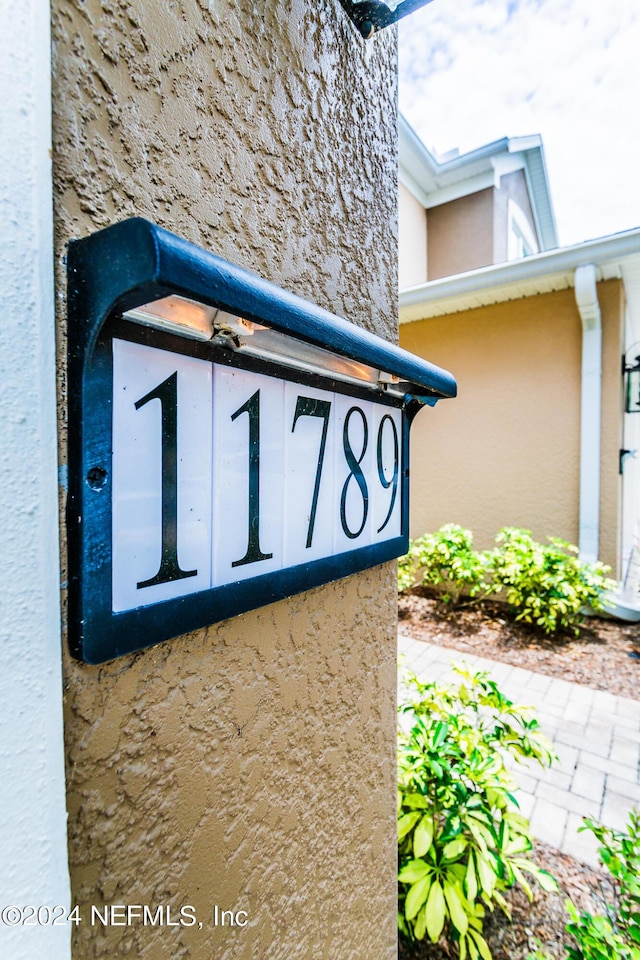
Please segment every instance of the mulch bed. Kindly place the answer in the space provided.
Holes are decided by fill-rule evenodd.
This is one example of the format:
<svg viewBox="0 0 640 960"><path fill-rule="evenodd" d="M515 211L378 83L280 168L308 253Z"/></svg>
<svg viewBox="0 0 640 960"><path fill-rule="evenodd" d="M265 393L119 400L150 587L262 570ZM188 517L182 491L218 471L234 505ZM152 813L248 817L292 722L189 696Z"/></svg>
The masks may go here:
<svg viewBox="0 0 640 960"><path fill-rule="evenodd" d="M578 639L569 633L551 639L532 627L513 620L503 604L490 602L452 609L433 598L424 588L418 588L399 598L399 619L401 628L415 638L460 652L473 654L635 699L640 698L640 624L626 624L597 617L586 618Z"/></svg>
<svg viewBox="0 0 640 960"><path fill-rule="evenodd" d="M453 653L469 653L640 700L640 624L625 624L601 618L587 618L578 638L568 634L550 639L534 628L514 621L502 604L486 602L452 610L438 601L425 589L417 588L399 599L399 622L401 630L420 640L451 649ZM534 899L531 904L521 889L510 890L507 898L512 906L512 922L498 909L485 920L484 933L495 960L525 960L539 943L557 960L565 960L565 925L567 917L563 902L567 896L582 910L602 914L602 891L608 898L611 890L607 872L586 865L542 843L536 843L532 856L536 863L554 875L561 886L561 894L547 894L533 883ZM400 940L398 960L442 960L458 957L457 948L445 943L434 945L427 942L412 945Z"/></svg>
<svg viewBox="0 0 640 960"><path fill-rule="evenodd" d="M564 948L566 915L564 900L568 896L579 909L597 913L603 913L600 901L604 892L606 899L610 899L610 884L604 871L595 870L544 844L537 843L531 856L539 866L544 867L556 877L561 888L560 894L545 893L533 881L531 885L534 898L532 904L521 889L514 889L507 895L512 911L512 922L498 909L488 914L484 924L484 935L490 947L494 960L524 960L540 943L554 959L564 960L566 953ZM427 941L411 944L401 939L398 954L399 960L446 960L457 957L457 949L445 943L434 945Z"/></svg>

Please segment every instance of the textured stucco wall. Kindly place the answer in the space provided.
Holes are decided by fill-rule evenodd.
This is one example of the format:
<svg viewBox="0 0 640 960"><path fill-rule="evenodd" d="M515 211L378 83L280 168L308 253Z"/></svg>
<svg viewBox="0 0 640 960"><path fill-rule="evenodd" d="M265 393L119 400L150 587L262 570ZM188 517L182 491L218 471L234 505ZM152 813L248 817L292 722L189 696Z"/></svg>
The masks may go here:
<svg viewBox="0 0 640 960"><path fill-rule="evenodd" d="M74 933L74 956L256 960L334 957L390 959L395 951L394 687L395 605L393 565L387 565L98 668L64 660L71 894L85 912L91 904L192 904L204 929L119 926L103 930L83 923ZM396 336L397 230L395 32L390 30L365 45L335 0L266 2L125 0L54 0L54 156L63 440L65 424L63 255L65 241L135 213L149 218L386 337ZM211 905L249 912L247 928L211 927Z"/></svg>
<svg viewBox="0 0 640 960"><path fill-rule="evenodd" d="M422 205L404 185L399 184L398 218L399 222L399 283L400 289L427 282L427 212Z"/></svg>
<svg viewBox="0 0 640 960"><path fill-rule="evenodd" d="M597 291L602 317L602 345L601 444L600 536L599 549L600 557L611 566L614 574L621 579L624 575L621 562L622 540L622 478L619 472L619 452L623 445L623 412L624 406L623 379L620 373L621 357L624 351L624 320L625 302L622 282L617 280L597 284Z"/></svg>
<svg viewBox="0 0 640 960"><path fill-rule="evenodd" d="M474 531L477 547L489 547L501 526L511 525L529 528L539 540L551 534L578 543L580 444L581 324L573 289L401 325L401 345L439 364L447 363L457 379L459 394L455 404L439 404L430 417L419 417L413 426L411 455L412 535L416 536L450 522L458 522ZM620 485L618 474L618 451L621 423L620 375L619 370L622 293L618 280L598 284L603 326L602 432L600 535L600 558L617 570Z"/></svg>
<svg viewBox="0 0 640 960"><path fill-rule="evenodd" d="M429 209L427 216L428 242L428 279L432 280L488 265L493 262L494 250L494 189L490 188Z"/></svg>
<svg viewBox="0 0 640 960"><path fill-rule="evenodd" d="M0 326L0 589L0 808L2 815L0 905L69 905L69 876L67 871L58 551L55 338L53 291L50 131L51 127L49 6L46 0L12 0L4 4L0 48L0 287L2 291L2 322ZM12 960L32 960L37 957L64 960L69 956L69 927L1 924L0 929L0 956Z"/></svg>

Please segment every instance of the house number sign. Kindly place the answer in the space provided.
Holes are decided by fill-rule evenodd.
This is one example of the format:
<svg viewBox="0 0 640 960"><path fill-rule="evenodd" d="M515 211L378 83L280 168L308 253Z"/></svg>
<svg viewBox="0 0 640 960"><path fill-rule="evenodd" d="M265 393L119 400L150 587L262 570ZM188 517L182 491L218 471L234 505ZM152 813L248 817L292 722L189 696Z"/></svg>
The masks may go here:
<svg viewBox="0 0 640 960"><path fill-rule="evenodd" d="M115 613L269 574L401 536L402 412L399 406L365 400L114 338L113 342L112 579L113 609Z"/></svg>
<svg viewBox="0 0 640 960"><path fill-rule="evenodd" d="M405 553L408 542L408 462L410 421L422 406L455 394L455 381L445 372L141 219L121 223L72 244L69 251L69 484L67 518L69 550L69 631L72 654L88 663L100 663L339 578Z"/></svg>

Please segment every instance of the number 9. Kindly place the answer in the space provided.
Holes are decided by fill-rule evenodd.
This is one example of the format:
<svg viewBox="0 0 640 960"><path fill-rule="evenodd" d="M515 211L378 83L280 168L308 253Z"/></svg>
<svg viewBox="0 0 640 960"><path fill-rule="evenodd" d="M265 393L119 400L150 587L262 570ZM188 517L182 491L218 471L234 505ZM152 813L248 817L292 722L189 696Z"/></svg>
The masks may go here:
<svg viewBox="0 0 640 960"><path fill-rule="evenodd" d="M389 521L393 512L397 493L399 469L399 446L398 435L396 425L391 415L387 414L380 421L377 438L377 461L378 477L383 488L386 489L393 486L389 508L385 519L376 532L379 533L385 528ZM384 428L387 421L390 423L392 431L394 464L392 478L388 480L384 471L383 452Z"/></svg>

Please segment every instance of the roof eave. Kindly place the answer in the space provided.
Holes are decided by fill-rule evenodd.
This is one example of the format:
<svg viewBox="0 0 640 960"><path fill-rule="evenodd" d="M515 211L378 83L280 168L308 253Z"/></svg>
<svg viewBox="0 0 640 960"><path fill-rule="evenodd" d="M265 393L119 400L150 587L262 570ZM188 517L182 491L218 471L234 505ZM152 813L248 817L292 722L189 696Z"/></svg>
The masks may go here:
<svg viewBox="0 0 640 960"><path fill-rule="evenodd" d="M622 277L625 263L640 262L640 227L621 233L542 253L526 258L494 265L432 281L403 290L399 294L400 322L405 323L451 313L544 292L543 288L561 289L573 286L574 273L578 266L591 263L599 269L599 279L608 279L614 276Z"/></svg>

